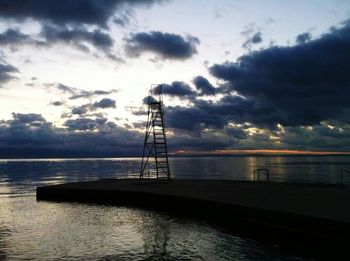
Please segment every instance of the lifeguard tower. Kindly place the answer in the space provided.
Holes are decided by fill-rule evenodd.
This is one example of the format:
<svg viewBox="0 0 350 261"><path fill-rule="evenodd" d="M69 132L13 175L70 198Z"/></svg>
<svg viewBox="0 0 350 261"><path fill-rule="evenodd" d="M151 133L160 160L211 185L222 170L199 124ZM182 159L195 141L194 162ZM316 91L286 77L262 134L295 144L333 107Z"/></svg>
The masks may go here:
<svg viewBox="0 0 350 261"><path fill-rule="evenodd" d="M162 85L152 85L150 89L149 94L147 99L148 113L142 159L140 173L140 179L148 178L165 179L170 180L171 178L169 165L166 135L164 117L164 110L162 92Z"/></svg>

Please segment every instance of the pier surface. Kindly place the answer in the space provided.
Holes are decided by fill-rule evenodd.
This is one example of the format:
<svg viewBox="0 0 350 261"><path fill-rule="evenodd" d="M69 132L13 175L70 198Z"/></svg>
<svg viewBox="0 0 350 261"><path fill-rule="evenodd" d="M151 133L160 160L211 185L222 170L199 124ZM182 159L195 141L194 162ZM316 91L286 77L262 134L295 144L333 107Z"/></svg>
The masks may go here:
<svg viewBox="0 0 350 261"><path fill-rule="evenodd" d="M265 242L282 246L282 248L294 250L321 259L345 254L349 256L347 249L347 243L350 236L350 190L341 185L282 183L273 183L214 180L173 180L169 182L165 181L128 179L107 179L98 181L70 183L37 188L37 200L84 202L133 206L164 211L180 216L200 218L212 221L218 225Z"/></svg>

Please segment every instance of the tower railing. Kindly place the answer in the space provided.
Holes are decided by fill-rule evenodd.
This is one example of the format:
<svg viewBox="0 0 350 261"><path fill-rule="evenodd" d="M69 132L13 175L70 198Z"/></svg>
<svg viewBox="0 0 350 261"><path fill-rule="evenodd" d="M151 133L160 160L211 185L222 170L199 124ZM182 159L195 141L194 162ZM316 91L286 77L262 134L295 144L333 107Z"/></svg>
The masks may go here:
<svg viewBox="0 0 350 261"><path fill-rule="evenodd" d="M343 186L344 182L344 176L346 175L350 175L350 171L346 169L341 169L340 172L340 177L341 181L340 182Z"/></svg>
<svg viewBox="0 0 350 261"><path fill-rule="evenodd" d="M266 178L265 181L268 182L270 181L269 169L265 168L258 168L253 171L253 179L254 181L258 181L259 183L260 179L260 174L264 174Z"/></svg>

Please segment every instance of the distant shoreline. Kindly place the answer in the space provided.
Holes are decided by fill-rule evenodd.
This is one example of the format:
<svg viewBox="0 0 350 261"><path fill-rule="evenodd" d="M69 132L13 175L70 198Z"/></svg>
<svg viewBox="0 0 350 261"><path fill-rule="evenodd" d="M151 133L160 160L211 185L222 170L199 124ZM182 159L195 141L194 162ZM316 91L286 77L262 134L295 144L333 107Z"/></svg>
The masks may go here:
<svg viewBox="0 0 350 261"><path fill-rule="evenodd" d="M317 154L224 154L220 155L214 154L208 154L194 155L188 154L190 155L169 155L169 158L204 158L202 157L210 158L214 158L245 157L350 157L350 154L321 154L323 155ZM112 156L110 157L10 157L6 158L0 157L0 161L17 161L44 160L42 161L49 160L101 160L124 159L141 159L143 156L118 156L114 157Z"/></svg>

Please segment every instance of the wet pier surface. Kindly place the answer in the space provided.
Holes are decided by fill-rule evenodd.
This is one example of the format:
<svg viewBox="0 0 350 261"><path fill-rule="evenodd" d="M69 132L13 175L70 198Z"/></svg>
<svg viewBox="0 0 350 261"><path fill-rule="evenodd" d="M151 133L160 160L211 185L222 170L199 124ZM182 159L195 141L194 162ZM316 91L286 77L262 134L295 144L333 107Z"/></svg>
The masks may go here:
<svg viewBox="0 0 350 261"><path fill-rule="evenodd" d="M350 236L350 190L341 185L285 183L273 183L213 180L173 180L169 182L165 181L129 179L107 179L94 181L71 183L42 187L37 188L37 200L84 202L102 204L112 204L144 208L163 211L177 216L204 219L224 229L271 244L276 244L285 249L320 259L336 258L341 255L348 255L347 247Z"/></svg>

